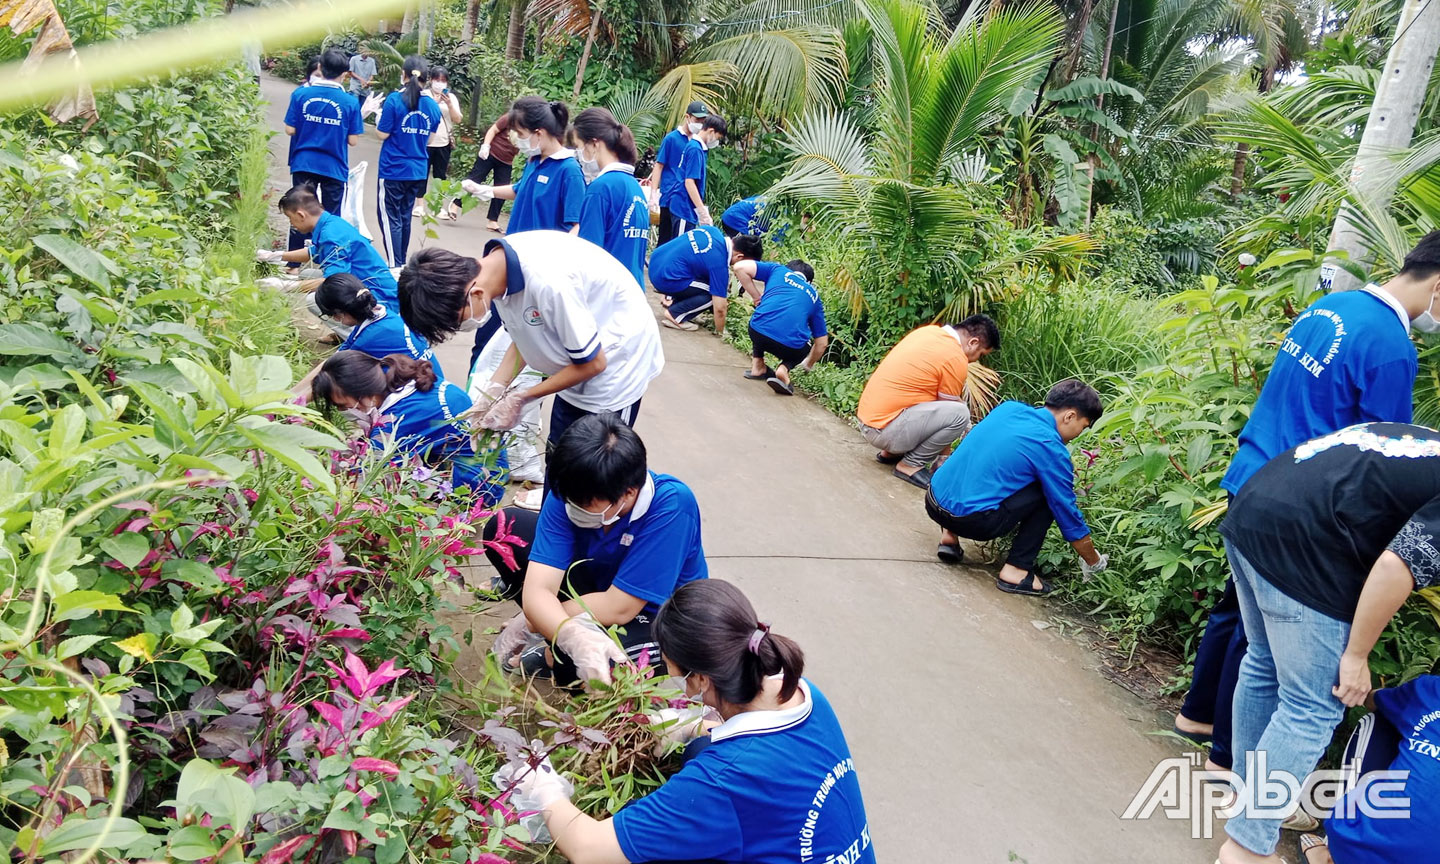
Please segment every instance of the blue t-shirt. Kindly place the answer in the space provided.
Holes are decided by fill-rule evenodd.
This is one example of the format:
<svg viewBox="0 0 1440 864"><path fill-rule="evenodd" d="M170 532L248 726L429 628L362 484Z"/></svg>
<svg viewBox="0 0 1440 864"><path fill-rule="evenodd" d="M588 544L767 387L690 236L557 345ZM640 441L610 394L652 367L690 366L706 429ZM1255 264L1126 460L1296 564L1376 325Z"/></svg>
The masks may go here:
<svg viewBox="0 0 1440 864"><path fill-rule="evenodd" d="M535 156L529 160L519 181L513 185L515 196L506 232L512 234L532 230L549 230L568 231L580 221L586 190L583 171L570 150L562 150L550 157Z"/></svg>
<svg viewBox="0 0 1440 864"><path fill-rule="evenodd" d="M712 742L659 789L621 809L612 819L621 850L630 862L709 860L755 864L839 864L875 864L876 860L854 761L835 713L820 690L802 679L803 706L773 711L751 711L734 716L711 732Z"/></svg>
<svg viewBox="0 0 1440 864"><path fill-rule="evenodd" d="M634 177L632 167L617 168L612 165L597 176L588 186L579 218L579 236L602 247L629 269L643 291L645 263L648 247L650 226L648 204L642 189Z"/></svg>
<svg viewBox="0 0 1440 864"><path fill-rule="evenodd" d="M415 110L410 110L406 104L403 91L396 91L388 96L383 104L377 130L390 135L382 143L376 176L383 180L425 180L429 172L428 140L441 122L441 110L435 99L422 91Z"/></svg>
<svg viewBox="0 0 1440 864"><path fill-rule="evenodd" d="M999 404L961 440L948 460L933 475L930 490L937 504L954 516L964 516L995 509L1005 498L1034 483L1039 482L1064 539L1071 542L1086 537L1090 532L1078 508L1074 488L1074 471L1071 455L1060 436L1053 414L1046 408L1008 401Z"/></svg>
<svg viewBox="0 0 1440 864"><path fill-rule="evenodd" d="M750 319L750 326L759 333L787 347L800 348L809 344L811 340L827 334L823 307L817 289L800 274L777 262L756 261L756 280L762 281L765 285L761 298Z"/></svg>
<svg viewBox="0 0 1440 864"><path fill-rule="evenodd" d="M673 294L695 285L706 287L713 296L724 297L728 295L730 253L721 229L713 225L697 227L659 246L651 256L649 270L650 281L659 293Z"/></svg>
<svg viewBox="0 0 1440 864"><path fill-rule="evenodd" d="M453 484L456 488L467 487L479 491L487 502L493 504L503 495L503 488L494 482L505 467L503 455L489 457L494 464L489 466L473 450L468 423L457 418L473 405L465 389L442 378L428 391L408 388L391 397L381 409L382 416L394 419L371 428L371 437L376 446L382 446L382 436L394 435L400 452L417 455L431 465L449 465Z"/></svg>
<svg viewBox="0 0 1440 864"><path fill-rule="evenodd" d="M698 192L703 202L706 189L707 150L699 140L690 139L683 151L676 169L677 182L672 186L668 198L662 197L661 204L669 209L672 215L692 223L698 219L698 213L683 182L688 179L695 180Z"/></svg>
<svg viewBox="0 0 1440 864"><path fill-rule="evenodd" d="M1397 688L1375 691L1376 711L1400 732L1400 749L1388 769L1409 772L1402 792L1385 792L1382 798L1409 798L1410 810L1407 818L1385 819L1371 817L1348 795L1337 807L1334 814L1324 825L1334 860L1348 864L1440 864L1440 771L1440 677L1425 674Z"/></svg>
<svg viewBox="0 0 1440 864"><path fill-rule="evenodd" d="M1368 289L1333 293L1314 303L1294 320L1239 439L1239 448L1220 486L1234 495L1269 459L1306 441L1364 422L1411 422L1413 415L1413 389L1418 369L1417 351L1397 310Z"/></svg>
<svg viewBox="0 0 1440 864"><path fill-rule="evenodd" d="M354 328L337 350L357 350L380 360L391 354L399 354L430 363L434 366L437 376L443 378L443 371L433 351L424 337L414 334L398 314L382 304L379 308L380 316L363 322Z"/></svg>
<svg viewBox="0 0 1440 864"><path fill-rule="evenodd" d="M673 129L663 139L654 161L662 166L659 188L660 199L662 203L666 201L670 193L679 181L677 170L683 151L691 139L679 129Z"/></svg>
<svg viewBox="0 0 1440 864"><path fill-rule="evenodd" d="M743 234L763 234L768 228L769 221L765 213L765 196L757 195L742 199L733 204L722 213L721 223Z"/></svg>
<svg viewBox="0 0 1440 864"><path fill-rule="evenodd" d="M303 86L293 92L285 116L284 124L297 130L291 138L289 164L292 172L308 172L344 182L348 179L348 136L363 134L364 130L359 101L337 84L328 83Z"/></svg>
<svg viewBox="0 0 1440 864"><path fill-rule="evenodd" d="M647 502L644 490L630 514L608 528L584 529L575 526L566 513L565 502L556 494L544 498L529 559L564 571L577 561L588 560L597 578L597 590L603 591L612 586L646 602L645 611L652 616L679 586L708 576L701 540L701 525L698 505L691 490L677 478L652 472L653 491Z"/></svg>
<svg viewBox="0 0 1440 864"><path fill-rule="evenodd" d="M369 289L379 303L398 315L398 285L388 265L371 242L365 239L355 227L341 218L327 212L321 214L311 239L311 259L328 277L337 273L351 273Z"/></svg>

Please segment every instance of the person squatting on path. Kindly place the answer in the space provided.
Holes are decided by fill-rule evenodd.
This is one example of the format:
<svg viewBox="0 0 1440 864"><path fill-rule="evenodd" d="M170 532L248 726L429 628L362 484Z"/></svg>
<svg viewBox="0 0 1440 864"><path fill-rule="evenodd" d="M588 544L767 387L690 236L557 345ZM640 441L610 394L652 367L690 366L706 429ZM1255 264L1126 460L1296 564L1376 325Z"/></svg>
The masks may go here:
<svg viewBox="0 0 1440 864"><path fill-rule="evenodd" d="M582 167L587 173L593 169L595 176L587 188L581 211L578 232L579 236L600 246L628 268L643 292L645 285L644 275L650 235L649 212L644 192L634 177L636 146L630 129L617 121L605 108L588 108L578 115L570 128Z"/></svg>
<svg viewBox="0 0 1440 864"><path fill-rule="evenodd" d="M650 258L649 278L658 293L667 295L669 301L662 310L661 324L672 329L694 331L699 328L693 319L707 309L713 310L716 334L724 333L728 301L730 267L739 259L729 239L716 226L703 226L683 233L656 249Z"/></svg>
<svg viewBox="0 0 1440 864"><path fill-rule="evenodd" d="M1298 806L1284 777L1303 784L1325 752L1346 708L1362 704L1372 688L1369 656L1380 635L1411 592L1440 583L1440 432L1400 422L1355 425L1304 443L1273 458L1249 478L1234 499L1222 528L1248 643L1234 694L1232 741L1243 809L1225 823L1229 838L1219 852L1221 864L1275 864L1282 823ZM1435 826L1431 824L1429 846L1435 848Z"/></svg>
<svg viewBox="0 0 1440 864"><path fill-rule="evenodd" d="M393 438L401 454L416 455L429 466L449 470L454 488L474 490L489 507L497 503L505 490L500 484L506 472L502 457L491 466L473 450L470 427L460 416L472 406L464 390L438 376L433 366L398 353L378 359L358 351L340 351L324 362L313 380L311 397L344 411L362 413L367 419L362 425L375 447L384 448L387 438Z"/></svg>
<svg viewBox="0 0 1440 864"><path fill-rule="evenodd" d="M569 425L587 414L614 411L633 425L648 383L661 373L664 363L657 325L631 274L602 248L572 235L553 231L532 231L488 242L481 261L441 249L422 249L401 272L401 313L409 328L437 344L459 330L471 330L494 312L514 341L476 407L491 401L480 423L486 428L507 431L517 423L526 404L556 393L550 417L549 442L552 448ZM548 377L532 386L509 387L525 365Z"/></svg>
<svg viewBox="0 0 1440 864"><path fill-rule="evenodd" d="M349 147L355 145L364 131L360 104L356 97L346 92L340 82L350 67L343 51L333 48L325 51L320 58L320 77L292 92L284 121L285 133L291 137L289 161L292 187L309 186L316 194L325 211L339 219L349 174ZM307 235L291 226L287 248L292 251L303 249Z"/></svg>
<svg viewBox="0 0 1440 864"><path fill-rule="evenodd" d="M673 188L681 183L677 170L680 158L691 138L702 131L704 121L708 115L708 110L703 102L697 100L690 103L682 123L663 138L654 160L647 191L651 211L659 214L659 227L657 235L657 245L663 245L676 237L672 215L666 202Z"/></svg>
<svg viewBox="0 0 1440 864"><path fill-rule="evenodd" d="M518 153L510 128L510 114L508 110L489 126L465 181L478 188L489 178L495 187L510 185L514 161ZM497 232L501 231L498 219L505 200L492 197L488 206L486 228ZM439 218L448 221L458 219L461 214L461 198L455 198ZM463 180L462 187L469 188Z"/></svg>
<svg viewBox="0 0 1440 864"><path fill-rule="evenodd" d="M429 69L423 57L411 55L403 63L403 89L390 94L384 101L376 132L382 143L377 172L377 208L382 246L389 261L397 268L404 265L408 252L413 214L417 200L424 195L430 168L428 142L441 123L441 108L427 88Z"/></svg>
<svg viewBox="0 0 1440 864"><path fill-rule="evenodd" d="M1012 401L1002 402L964 437L948 460L937 469L926 496L926 513L943 529L937 556L946 563L959 563L963 558L959 538L986 542L1015 532L1009 555L996 580L996 587L1009 593L1044 596L1054 589L1035 572L1035 563L1051 522L1058 523L1062 536L1082 558L1082 571L1087 577L1106 568L1109 559L1095 551L1090 531L1077 505L1072 457L1066 446L1099 419L1103 410L1098 393L1081 381L1069 379L1052 387L1041 408Z"/></svg>
<svg viewBox="0 0 1440 864"><path fill-rule="evenodd" d="M1000 334L993 320L984 315L973 315L956 324L921 326L904 337L884 357L864 386L856 412L867 442L881 449L874 458L882 464L895 465L894 476L921 488L928 488L932 473L930 465L969 430L972 418L964 396L969 365L1000 348Z"/></svg>
<svg viewBox="0 0 1440 864"><path fill-rule="evenodd" d="M1440 231L1424 237L1405 259L1401 272L1382 286L1371 284L1360 290L1327 294L1295 318L1239 439L1239 448L1220 486L1233 497L1252 475L1276 455L1307 440L1365 421L1410 422L1418 359L1409 331L1431 332L1440 326L1431 312L1440 284ZM1175 731L1200 743L1211 740L1210 769L1232 768L1231 730L1232 698L1246 642L1233 580L1227 580L1224 592L1211 611L1196 653L1192 686L1175 721Z"/></svg>
<svg viewBox="0 0 1440 864"><path fill-rule="evenodd" d="M443 377L443 372L433 351L425 339L415 334L406 326L398 313L377 301L373 293L352 273L339 273L325 278L314 294L314 303L322 315L351 329L338 350L357 350L379 359L395 354L401 354L432 365L439 376Z"/></svg>
<svg viewBox="0 0 1440 864"><path fill-rule="evenodd" d="M669 208L673 225L671 235L677 236L696 227L713 225L713 219L704 201L708 168L708 151L717 148L723 140L727 130L726 123L722 117L711 113L701 123L701 130L686 143L676 167L677 183L672 186L666 198L661 203Z"/></svg>
<svg viewBox="0 0 1440 864"><path fill-rule="evenodd" d="M503 596L520 601L522 610L504 626L493 648L503 668L531 675L552 673L559 684L593 680L610 681L610 663L645 658L652 669L660 663L650 628L657 610L681 584L707 577L698 505L690 489L675 477L648 472L644 442L618 415L610 412L583 417L568 429L549 453L550 489L538 514L515 507L504 510L508 533L526 542L513 550L514 568L492 550L486 553L498 573L497 584ZM624 628L619 647L602 629L613 626ZM492 521L485 529L486 539L498 537L499 525Z"/></svg>
<svg viewBox="0 0 1440 864"><path fill-rule="evenodd" d="M731 267L743 290L755 300L756 306L749 320L748 328L752 346L752 367L743 377L752 380L764 380L778 395L794 395L789 371L798 367L810 372L823 354L829 342L823 308L818 291L813 285L814 271L806 262L797 258L785 265L762 260L762 242L758 236L740 235L732 239L735 254L741 258ZM772 370L764 363L767 353L777 358L776 368Z"/></svg>
<svg viewBox="0 0 1440 864"><path fill-rule="evenodd" d="M461 182L465 191L484 201L498 199L514 201L506 234L537 230L572 231L579 222L586 191L583 173L573 151L563 145L570 111L564 101L547 102L537 96L525 96L514 102L509 117L519 150L528 160L519 182L508 186L488 186L468 180Z"/></svg>

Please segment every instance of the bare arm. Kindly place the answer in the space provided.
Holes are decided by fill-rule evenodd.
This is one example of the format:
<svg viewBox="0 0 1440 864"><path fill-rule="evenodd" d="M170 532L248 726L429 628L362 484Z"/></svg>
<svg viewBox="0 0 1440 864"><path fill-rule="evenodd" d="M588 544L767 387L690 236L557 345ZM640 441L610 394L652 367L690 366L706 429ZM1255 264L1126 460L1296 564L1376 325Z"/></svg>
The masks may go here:
<svg viewBox="0 0 1440 864"><path fill-rule="evenodd" d="M753 281L756 271L756 262L747 259L736 262L731 268L737 279L743 291L758 303L764 290Z"/></svg>
<svg viewBox="0 0 1440 864"><path fill-rule="evenodd" d="M805 361L804 366L808 370L818 363L828 346L829 340L829 335L824 335L815 339L812 344L810 352Z"/></svg>
<svg viewBox="0 0 1440 864"><path fill-rule="evenodd" d="M582 595L578 600L565 601L562 605L567 616L573 616L589 610L594 619L603 626L623 625L631 621L645 609L646 601L612 586L605 591Z"/></svg>
<svg viewBox="0 0 1440 864"><path fill-rule="evenodd" d="M533 631L552 641L558 629L569 616L558 596L564 582L565 572L555 567L531 561L528 566L527 574L522 591L521 605Z"/></svg>
<svg viewBox="0 0 1440 864"><path fill-rule="evenodd" d="M294 136L296 133L296 127L291 126L287 124L284 127L285 131L288 136Z"/></svg>
<svg viewBox="0 0 1440 864"><path fill-rule="evenodd" d="M1087 564L1092 565L1096 564L1099 560L1099 556L1094 547L1092 536L1088 535L1072 542L1071 543L1072 547L1077 553Z"/></svg>
<svg viewBox="0 0 1440 864"><path fill-rule="evenodd" d="M493 187L492 192L494 199L509 200L514 201L516 196L513 185Z"/></svg>
<svg viewBox="0 0 1440 864"><path fill-rule="evenodd" d="M497 383L507 387L525 366L525 361L516 344L512 341L492 378L490 383Z"/></svg>
<svg viewBox="0 0 1440 864"><path fill-rule="evenodd" d="M302 263L310 261L310 254L307 248L303 247L299 249L286 251L281 255L281 259L286 262L293 263Z"/></svg>
<svg viewBox="0 0 1440 864"><path fill-rule="evenodd" d="M659 187L662 170L664 166L657 161L653 163L652 171L649 180L650 187L658 191Z"/></svg>
<svg viewBox="0 0 1440 864"><path fill-rule="evenodd" d="M499 132L498 127L492 123L486 132L483 141L483 143L487 145L491 144L494 138Z"/></svg>
<svg viewBox="0 0 1440 864"><path fill-rule="evenodd" d="M574 864L630 864L622 851L611 819L600 821L583 813L568 800L562 798L546 808L544 812L547 827L563 857Z"/></svg>
<svg viewBox="0 0 1440 864"><path fill-rule="evenodd" d="M1365 581L1352 624L1347 646L1342 656L1337 685L1333 694L1349 707L1362 704L1370 692L1371 682L1368 658L1380 635L1414 588L1415 582L1409 566L1396 554L1388 550L1382 553Z"/></svg>
<svg viewBox="0 0 1440 864"><path fill-rule="evenodd" d="M725 297L715 297L712 302L712 309L714 316L715 332L719 335L724 335L726 324L726 318L729 300Z"/></svg>
<svg viewBox="0 0 1440 864"><path fill-rule="evenodd" d="M379 140L383 142L390 137L391 133L384 132L377 130L376 134Z"/></svg>

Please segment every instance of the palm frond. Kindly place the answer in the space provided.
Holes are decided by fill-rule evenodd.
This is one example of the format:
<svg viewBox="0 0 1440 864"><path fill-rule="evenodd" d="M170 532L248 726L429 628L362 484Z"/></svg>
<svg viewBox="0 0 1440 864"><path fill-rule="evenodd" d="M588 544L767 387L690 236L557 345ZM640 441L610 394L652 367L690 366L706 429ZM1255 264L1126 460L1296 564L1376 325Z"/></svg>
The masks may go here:
<svg viewBox="0 0 1440 864"><path fill-rule="evenodd" d="M818 111L804 116L787 131L782 145L792 154L792 162L786 174L772 186L767 194L779 197L795 197L825 209L859 210L861 191L855 180L870 174L869 149L860 131L846 113Z"/></svg>
<svg viewBox="0 0 1440 864"><path fill-rule="evenodd" d="M698 60L724 62L734 67L744 87L733 100L753 110L758 117L783 118L807 109L833 103L843 91L846 81L845 43L839 31L831 27L806 25L784 30L773 30L736 36L713 44L698 53Z"/></svg>
<svg viewBox="0 0 1440 864"><path fill-rule="evenodd" d="M607 106L619 122L629 127L640 150L657 145L665 128L666 113L669 107L653 90L637 87L615 94Z"/></svg>
<svg viewBox="0 0 1440 864"><path fill-rule="evenodd" d="M677 66L650 87L650 92L657 101L667 106L666 126L676 126L684 116L686 108L690 102L698 99L710 104L719 104L721 92L737 84L738 73L734 65L723 61L704 61Z"/></svg>
<svg viewBox="0 0 1440 864"><path fill-rule="evenodd" d="M1001 401L1000 394L1001 376L999 372L978 362L969 364L964 390L964 396L973 419L976 423L992 410Z"/></svg>

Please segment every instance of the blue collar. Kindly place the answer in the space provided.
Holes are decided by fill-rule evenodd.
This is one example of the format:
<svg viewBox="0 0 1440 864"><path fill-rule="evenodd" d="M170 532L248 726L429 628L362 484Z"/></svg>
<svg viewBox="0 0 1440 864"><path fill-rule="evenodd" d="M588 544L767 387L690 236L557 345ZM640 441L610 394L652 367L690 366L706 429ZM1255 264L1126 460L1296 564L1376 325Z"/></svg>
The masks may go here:
<svg viewBox="0 0 1440 864"><path fill-rule="evenodd" d="M498 246L504 250L507 271L505 296L509 296L525 290L525 281L518 257L509 243L502 239L491 239L484 248L484 255L487 256Z"/></svg>

